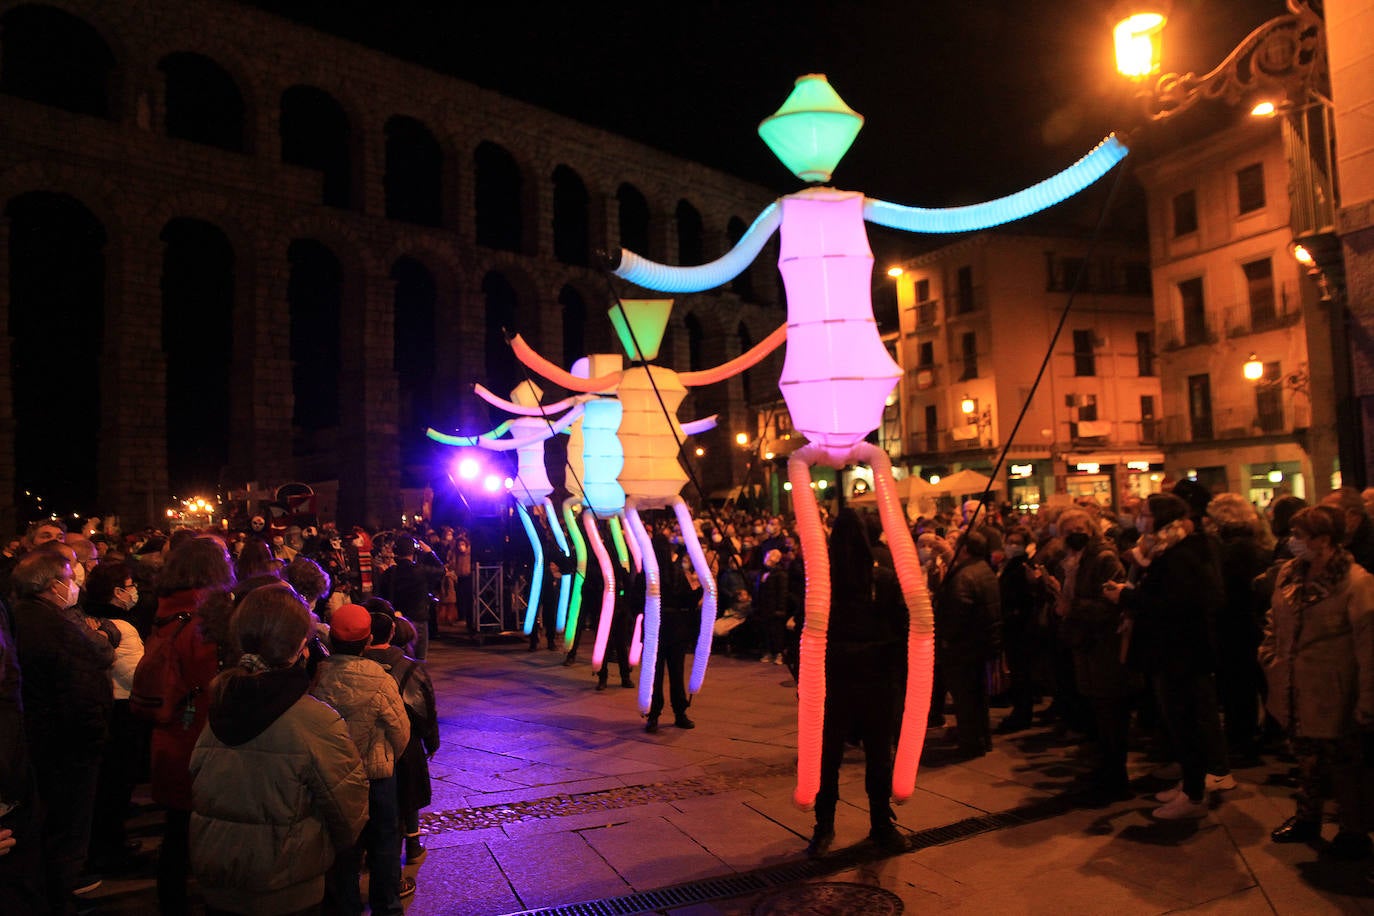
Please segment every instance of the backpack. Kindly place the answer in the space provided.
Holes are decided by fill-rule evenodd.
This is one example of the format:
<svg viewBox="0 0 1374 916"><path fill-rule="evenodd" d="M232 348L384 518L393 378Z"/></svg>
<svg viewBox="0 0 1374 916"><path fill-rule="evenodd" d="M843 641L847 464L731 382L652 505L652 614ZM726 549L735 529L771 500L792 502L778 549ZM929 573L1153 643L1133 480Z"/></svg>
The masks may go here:
<svg viewBox="0 0 1374 916"><path fill-rule="evenodd" d="M192 614L182 613L156 624L132 679L129 699L131 713L156 725L169 725L181 715L185 704L192 692L185 684L175 657L174 642L191 620Z"/></svg>

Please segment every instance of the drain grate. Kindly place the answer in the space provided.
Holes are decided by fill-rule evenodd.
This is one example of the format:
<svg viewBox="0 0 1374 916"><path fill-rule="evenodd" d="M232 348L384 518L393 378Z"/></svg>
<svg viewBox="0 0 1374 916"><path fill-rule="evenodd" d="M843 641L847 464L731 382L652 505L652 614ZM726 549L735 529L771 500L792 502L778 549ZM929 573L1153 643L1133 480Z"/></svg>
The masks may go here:
<svg viewBox="0 0 1374 916"><path fill-rule="evenodd" d="M507 916L635 916L708 901L742 897L813 880L889 856L870 844L860 844L817 859L785 863L734 875L680 884L661 889L590 901L524 911ZM1075 808L1069 800L1056 797L911 833L905 851L914 851L959 841L978 835L1063 815Z"/></svg>

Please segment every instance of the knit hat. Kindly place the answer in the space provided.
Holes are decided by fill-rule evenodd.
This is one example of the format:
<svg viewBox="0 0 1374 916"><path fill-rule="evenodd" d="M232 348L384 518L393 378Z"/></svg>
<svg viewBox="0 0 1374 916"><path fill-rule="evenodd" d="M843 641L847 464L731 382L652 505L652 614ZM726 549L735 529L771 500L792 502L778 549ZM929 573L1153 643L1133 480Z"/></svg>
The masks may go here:
<svg viewBox="0 0 1374 916"><path fill-rule="evenodd" d="M349 603L342 605L333 612L330 621L331 638L348 642L358 642L369 638L372 633L371 614L361 605Z"/></svg>

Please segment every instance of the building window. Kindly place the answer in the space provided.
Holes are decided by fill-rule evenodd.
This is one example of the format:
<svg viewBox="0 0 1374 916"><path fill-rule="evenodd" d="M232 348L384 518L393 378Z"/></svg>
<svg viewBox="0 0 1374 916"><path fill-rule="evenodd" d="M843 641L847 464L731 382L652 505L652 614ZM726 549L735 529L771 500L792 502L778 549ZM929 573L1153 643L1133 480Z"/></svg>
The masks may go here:
<svg viewBox="0 0 1374 916"><path fill-rule="evenodd" d="M1185 346L1208 343L1208 335L1202 277L1198 277L1183 281L1178 284L1183 323L1183 342Z"/></svg>
<svg viewBox="0 0 1374 916"><path fill-rule="evenodd" d="M957 274L956 311L960 314L971 312L975 308L972 268L968 266L959 267Z"/></svg>
<svg viewBox="0 0 1374 916"><path fill-rule="evenodd" d="M1158 421L1155 414L1155 397L1151 395L1140 395L1140 413L1141 417L1140 438L1141 443L1156 443L1160 441Z"/></svg>
<svg viewBox="0 0 1374 916"><path fill-rule="evenodd" d="M1276 306L1272 262L1269 257L1241 265L1245 276L1252 328L1261 328L1274 322L1276 318Z"/></svg>
<svg viewBox="0 0 1374 916"><path fill-rule="evenodd" d="M1264 208L1266 204L1263 167L1262 163L1256 163L1236 171L1238 208L1240 214L1245 214Z"/></svg>
<svg viewBox="0 0 1374 916"><path fill-rule="evenodd" d="M1190 375L1188 379L1188 403L1191 431L1193 440L1205 440L1213 438L1213 418L1209 374Z"/></svg>
<svg viewBox="0 0 1374 916"><path fill-rule="evenodd" d="M1138 375L1142 377L1152 377L1156 375L1154 352L1154 341L1152 332L1136 332L1135 336L1137 349Z"/></svg>
<svg viewBox="0 0 1374 916"><path fill-rule="evenodd" d="M232 77L216 63L208 58L194 53L174 53L162 59L158 67L165 75L165 125L168 136L237 152L244 152L244 103L240 92Z"/></svg>
<svg viewBox="0 0 1374 916"><path fill-rule="evenodd" d="M966 332L961 335L961 350L963 362L963 369L962 380L974 379L978 377L976 332Z"/></svg>
<svg viewBox="0 0 1374 916"><path fill-rule="evenodd" d="M915 297L917 302L926 302L930 300L930 282L928 278L924 278L916 281L915 286Z"/></svg>
<svg viewBox="0 0 1374 916"><path fill-rule="evenodd" d="M1095 376L1095 336L1092 330L1073 330L1073 339L1074 376Z"/></svg>
<svg viewBox="0 0 1374 916"><path fill-rule="evenodd" d="M1264 363L1263 381L1256 390L1257 425L1263 433L1277 433L1283 431L1284 423L1282 399L1283 389L1281 382L1281 367L1278 361Z"/></svg>
<svg viewBox="0 0 1374 916"><path fill-rule="evenodd" d="M1196 196L1195 191L1189 190L1173 197L1173 233L1175 237L1187 235L1197 231L1198 223Z"/></svg>
<svg viewBox="0 0 1374 916"><path fill-rule="evenodd" d="M387 217L426 226L440 226L442 221L444 155L441 147L431 131L420 121L402 116L394 116L387 121L384 128L385 142L384 204Z"/></svg>
<svg viewBox="0 0 1374 916"><path fill-rule="evenodd" d="M924 368L931 368L934 364L934 350L933 341L924 341L919 344L918 353L918 366Z"/></svg>

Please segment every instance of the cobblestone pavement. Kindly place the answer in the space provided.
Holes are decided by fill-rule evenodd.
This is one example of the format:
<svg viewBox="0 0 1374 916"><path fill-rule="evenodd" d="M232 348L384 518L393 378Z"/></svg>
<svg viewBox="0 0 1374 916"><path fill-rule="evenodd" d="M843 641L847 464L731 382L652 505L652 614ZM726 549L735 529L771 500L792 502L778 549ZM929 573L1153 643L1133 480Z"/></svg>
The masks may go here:
<svg viewBox="0 0 1374 916"><path fill-rule="evenodd" d="M1210 816L1198 822L1157 822L1149 795L1166 784L1146 776L1154 764L1132 755L1140 796L1104 809L1084 809L1059 802L1089 759L1072 743L1043 728L996 740L993 752L978 760L958 761L938 730L929 731L916 793L897 813L908 851L887 857L867 845L861 752L849 750L842 773L835 852L817 863L803 856L813 817L791 804L795 755L795 687L783 669L739 658L714 658L691 713L698 727L645 733L632 690L597 690L589 664L563 667L561 652L528 651L523 641L490 639L481 646L447 638L433 645L430 662L440 706L442 746L431 762L435 799L422 818L429 852L420 866L407 866L420 888L406 904L409 916L487 916L510 913L656 912L678 916L740 916L814 910L828 899L863 899L861 912L1172 913L1374 913L1374 886L1364 879L1371 864L1335 862L1317 848L1272 845L1267 833L1293 811L1282 763L1237 772L1238 789L1213 796ZM92 897L106 914L143 914L157 911L150 872L107 883ZM131 827L151 850L158 830L156 810L142 808ZM882 890L881 894L848 893L844 886Z"/></svg>

